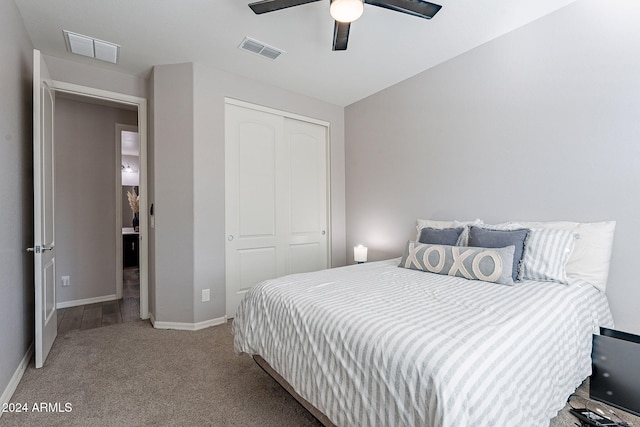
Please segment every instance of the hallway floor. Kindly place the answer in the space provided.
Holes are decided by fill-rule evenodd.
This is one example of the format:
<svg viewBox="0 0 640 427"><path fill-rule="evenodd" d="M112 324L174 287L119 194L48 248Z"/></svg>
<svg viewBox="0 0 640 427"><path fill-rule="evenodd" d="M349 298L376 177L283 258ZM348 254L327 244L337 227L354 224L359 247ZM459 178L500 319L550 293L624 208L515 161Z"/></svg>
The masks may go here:
<svg viewBox="0 0 640 427"><path fill-rule="evenodd" d="M140 319L140 300L139 269L136 267L124 269L123 286L123 299L73 307L58 310L58 333L61 334L69 331L78 329L82 330L89 329L115 324L135 321Z"/></svg>

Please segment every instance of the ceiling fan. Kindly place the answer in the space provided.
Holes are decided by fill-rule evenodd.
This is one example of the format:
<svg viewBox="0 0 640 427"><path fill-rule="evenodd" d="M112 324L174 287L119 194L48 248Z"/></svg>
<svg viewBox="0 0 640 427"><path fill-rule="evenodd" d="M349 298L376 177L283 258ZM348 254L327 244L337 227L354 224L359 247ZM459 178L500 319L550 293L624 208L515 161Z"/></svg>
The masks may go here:
<svg viewBox="0 0 640 427"><path fill-rule="evenodd" d="M431 19L441 8L442 6L422 0L330 0L330 14L335 19L333 39L333 46L332 50L346 50L347 48L350 27L351 23L357 19L362 15L364 8L364 3L427 19ZM263 0L249 4L249 7L257 14L262 14L318 1L321 0Z"/></svg>

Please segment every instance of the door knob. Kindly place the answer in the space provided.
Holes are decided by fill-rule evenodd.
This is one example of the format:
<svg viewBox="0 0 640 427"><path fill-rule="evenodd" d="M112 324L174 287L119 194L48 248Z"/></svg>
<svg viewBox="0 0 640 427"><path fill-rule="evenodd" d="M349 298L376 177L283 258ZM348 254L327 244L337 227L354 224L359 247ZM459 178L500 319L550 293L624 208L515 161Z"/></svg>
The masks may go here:
<svg viewBox="0 0 640 427"><path fill-rule="evenodd" d="M229 241L233 241L234 237L233 235L228 235L227 240Z"/></svg>
<svg viewBox="0 0 640 427"><path fill-rule="evenodd" d="M326 234L326 231L324 230L322 230L321 234L324 235Z"/></svg>

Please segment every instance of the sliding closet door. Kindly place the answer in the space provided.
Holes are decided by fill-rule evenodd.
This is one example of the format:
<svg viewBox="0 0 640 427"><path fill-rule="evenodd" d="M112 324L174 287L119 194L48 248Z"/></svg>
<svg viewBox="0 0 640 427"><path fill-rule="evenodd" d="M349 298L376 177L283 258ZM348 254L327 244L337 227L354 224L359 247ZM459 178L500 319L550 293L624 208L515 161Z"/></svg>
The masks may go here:
<svg viewBox="0 0 640 427"><path fill-rule="evenodd" d="M328 188L327 173L327 142L326 127L311 123L292 119L285 119L285 138L289 167L289 209L287 221L288 245L287 274L314 271L327 268L327 192Z"/></svg>
<svg viewBox="0 0 640 427"><path fill-rule="evenodd" d="M232 318L244 294L260 281L292 273L318 270L328 267L327 164L327 136L326 127L270 113L228 104L226 108L225 176L226 206L226 297L227 315Z"/></svg>
<svg viewBox="0 0 640 427"><path fill-rule="evenodd" d="M240 301L246 292L258 282L283 275L285 271L284 258L278 253L285 242L280 219L286 210L286 193L282 189L286 179L285 156L281 147L284 136L284 118L258 111L227 105L226 112L225 198L226 202L226 273L227 315L233 316Z"/></svg>

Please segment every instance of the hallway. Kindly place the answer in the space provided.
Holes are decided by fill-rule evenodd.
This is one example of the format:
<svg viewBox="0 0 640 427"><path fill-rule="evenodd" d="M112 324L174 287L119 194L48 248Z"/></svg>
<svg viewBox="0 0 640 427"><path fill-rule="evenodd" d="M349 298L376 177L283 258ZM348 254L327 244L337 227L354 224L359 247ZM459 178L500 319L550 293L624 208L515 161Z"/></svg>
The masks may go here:
<svg viewBox="0 0 640 427"><path fill-rule="evenodd" d="M123 285L123 299L73 307L58 310L58 334L62 334L72 330L81 330L90 329L115 324L135 321L140 319L140 290L139 271L138 267L124 268Z"/></svg>

